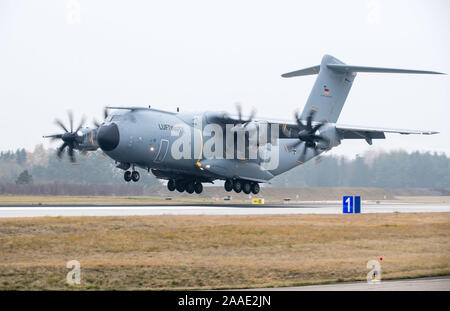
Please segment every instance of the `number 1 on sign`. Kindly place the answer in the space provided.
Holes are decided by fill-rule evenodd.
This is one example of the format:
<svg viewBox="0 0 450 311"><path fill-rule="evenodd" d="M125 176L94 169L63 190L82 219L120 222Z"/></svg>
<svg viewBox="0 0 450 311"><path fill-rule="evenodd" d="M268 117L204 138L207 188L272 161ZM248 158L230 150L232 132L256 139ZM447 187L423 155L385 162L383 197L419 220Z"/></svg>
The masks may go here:
<svg viewBox="0 0 450 311"><path fill-rule="evenodd" d="M345 202L347 205L347 213L350 213L351 200L350 197L347 197L347 200L346 198Z"/></svg>
<svg viewBox="0 0 450 311"><path fill-rule="evenodd" d="M344 196L343 199L343 213L347 214L348 213L353 213L353 211L354 205L353 207L354 201L353 196Z"/></svg>

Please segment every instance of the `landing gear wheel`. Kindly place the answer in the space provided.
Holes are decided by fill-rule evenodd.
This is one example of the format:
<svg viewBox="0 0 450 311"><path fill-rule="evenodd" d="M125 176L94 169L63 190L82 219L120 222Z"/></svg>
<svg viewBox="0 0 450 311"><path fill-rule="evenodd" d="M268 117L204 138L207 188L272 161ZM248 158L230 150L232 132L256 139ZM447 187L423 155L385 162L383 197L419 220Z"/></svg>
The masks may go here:
<svg viewBox="0 0 450 311"><path fill-rule="evenodd" d="M233 189L236 193L240 193L242 190L242 182L238 180L235 180L233 183Z"/></svg>
<svg viewBox="0 0 450 311"><path fill-rule="evenodd" d="M246 194L250 194L251 190L251 186L250 182L244 182L242 188L243 192Z"/></svg>
<svg viewBox="0 0 450 311"><path fill-rule="evenodd" d="M191 194L193 193L195 188L194 187L194 183L192 182L188 182L186 185L185 189L187 193Z"/></svg>
<svg viewBox="0 0 450 311"><path fill-rule="evenodd" d="M203 188L202 183L198 182L197 181L194 185L194 189L197 194L200 194L203 190Z"/></svg>
<svg viewBox="0 0 450 311"><path fill-rule="evenodd" d="M258 194L260 190L260 187L258 183L253 183L251 188L252 188L251 190L253 194Z"/></svg>
<svg viewBox="0 0 450 311"><path fill-rule="evenodd" d="M174 191L176 188L175 180L171 179L168 182L167 187L169 191Z"/></svg>
<svg viewBox="0 0 450 311"><path fill-rule="evenodd" d="M133 171L131 175L131 179L135 182L139 181L140 177L140 176L139 172L135 171Z"/></svg>
<svg viewBox="0 0 450 311"><path fill-rule="evenodd" d="M182 192L185 190L185 184L181 182L177 182L176 185L176 190L181 193Z"/></svg>
<svg viewBox="0 0 450 311"><path fill-rule="evenodd" d="M125 171L124 174L124 179L126 182L130 182L132 178L132 173L129 171Z"/></svg>
<svg viewBox="0 0 450 311"><path fill-rule="evenodd" d="M233 184L232 180L228 179L225 182L224 187L227 192L229 192L233 190Z"/></svg>

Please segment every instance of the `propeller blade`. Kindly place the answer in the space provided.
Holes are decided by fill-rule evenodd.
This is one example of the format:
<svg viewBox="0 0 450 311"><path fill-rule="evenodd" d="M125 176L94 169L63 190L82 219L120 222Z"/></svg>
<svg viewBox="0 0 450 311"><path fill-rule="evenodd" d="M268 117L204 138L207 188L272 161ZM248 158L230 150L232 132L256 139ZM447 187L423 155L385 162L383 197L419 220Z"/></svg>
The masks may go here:
<svg viewBox="0 0 450 311"><path fill-rule="evenodd" d="M296 141L292 143L285 145L285 148L288 150L286 151L291 151L291 150L296 148L296 147L302 143L302 142L303 141L300 140Z"/></svg>
<svg viewBox="0 0 450 311"><path fill-rule="evenodd" d="M63 134L54 134L56 135L51 135L43 136L43 138L52 138L50 139L54 140L62 138Z"/></svg>
<svg viewBox="0 0 450 311"><path fill-rule="evenodd" d="M251 123L251 122L256 114L256 109L253 107L249 118L244 125L245 128L249 123Z"/></svg>
<svg viewBox="0 0 450 311"><path fill-rule="evenodd" d="M312 121L315 114L315 110L311 110L307 118L307 127L308 129L312 129Z"/></svg>
<svg viewBox="0 0 450 311"><path fill-rule="evenodd" d="M95 125L98 129L100 126L100 124L94 117L93 121L94 127Z"/></svg>
<svg viewBox="0 0 450 311"><path fill-rule="evenodd" d="M75 156L74 157L73 147L71 146L69 146L68 153L70 160L70 161L72 164L76 163Z"/></svg>
<svg viewBox="0 0 450 311"><path fill-rule="evenodd" d="M248 123L249 122L251 122L255 116L256 114L256 108L252 107L251 113L249 119Z"/></svg>
<svg viewBox="0 0 450 311"><path fill-rule="evenodd" d="M316 125L312 128L312 133L314 133L320 129L321 127L325 125L324 121L321 121L321 123Z"/></svg>
<svg viewBox="0 0 450 311"><path fill-rule="evenodd" d="M305 144L301 154L300 153L300 157L298 158L297 162L303 163L305 162L304 159L305 153L306 155L307 148L306 144Z"/></svg>
<svg viewBox="0 0 450 311"><path fill-rule="evenodd" d="M302 152L302 159L304 157L307 151L308 148L305 143L305 146Z"/></svg>
<svg viewBox="0 0 450 311"><path fill-rule="evenodd" d="M108 116L108 111L107 107L104 107L103 113L104 117L105 120Z"/></svg>
<svg viewBox="0 0 450 311"><path fill-rule="evenodd" d="M242 108L240 103L235 103L236 108L238 112L239 121L243 120L242 119Z"/></svg>
<svg viewBox="0 0 450 311"><path fill-rule="evenodd" d="M83 127L86 120L85 116L83 115L79 125L76 130L75 132L77 132Z"/></svg>
<svg viewBox="0 0 450 311"><path fill-rule="evenodd" d="M306 126L301 122L300 117L298 111L295 112L295 117L298 127L299 130L305 130L306 128Z"/></svg>
<svg viewBox="0 0 450 311"><path fill-rule="evenodd" d="M61 159L61 156L64 150L68 145L68 144L64 142L57 150L57 158L60 159Z"/></svg>
<svg viewBox="0 0 450 311"><path fill-rule="evenodd" d="M66 128L62 122L58 119L55 119L55 123L61 127L65 132L68 132L67 128Z"/></svg>
<svg viewBox="0 0 450 311"><path fill-rule="evenodd" d="M70 126L70 132L73 133L73 114L71 110L69 110L68 113L69 120Z"/></svg>
<svg viewBox="0 0 450 311"><path fill-rule="evenodd" d="M288 131L287 126L285 123L282 128L282 132L285 136L290 137L291 137L291 130L289 129Z"/></svg>

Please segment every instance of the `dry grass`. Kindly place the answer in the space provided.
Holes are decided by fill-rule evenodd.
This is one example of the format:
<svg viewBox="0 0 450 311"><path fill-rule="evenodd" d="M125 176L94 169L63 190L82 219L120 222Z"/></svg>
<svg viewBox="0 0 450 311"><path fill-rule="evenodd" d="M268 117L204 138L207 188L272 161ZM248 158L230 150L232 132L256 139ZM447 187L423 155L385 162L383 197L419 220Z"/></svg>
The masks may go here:
<svg viewBox="0 0 450 311"><path fill-rule="evenodd" d="M412 203L418 203L416 204L423 203L444 204L449 204L450 202L450 196L396 196L396 200L403 202Z"/></svg>
<svg viewBox="0 0 450 311"><path fill-rule="evenodd" d="M382 256L383 278L392 278L450 274L450 213L415 214L307 215L247 216L156 216L134 217L83 217L7 219L0 219L0 289L164 289L197 288L233 288L283 286L332 281L365 279L367 261ZM66 262L73 259L80 261L82 269L82 285L71 287L65 284Z"/></svg>
<svg viewBox="0 0 450 311"><path fill-rule="evenodd" d="M51 196L29 195L0 195L0 204L5 206L10 205L82 205L115 204L119 205L123 204L132 205L156 204L179 203L185 203L189 204L194 202L199 203L206 201L204 199L193 196L190 198L173 198L169 201L163 197L135 196Z"/></svg>

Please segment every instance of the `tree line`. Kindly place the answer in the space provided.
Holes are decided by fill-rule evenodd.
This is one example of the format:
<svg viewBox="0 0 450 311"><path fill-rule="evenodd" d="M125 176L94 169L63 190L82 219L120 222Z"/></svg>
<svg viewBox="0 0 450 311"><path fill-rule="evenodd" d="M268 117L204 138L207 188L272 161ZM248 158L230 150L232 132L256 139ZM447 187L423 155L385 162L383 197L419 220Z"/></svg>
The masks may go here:
<svg viewBox="0 0 450 311"><path fill-rule="evenodd" d="M56 158L56 150L52 149L46 149L41 145L37 145L33 151L24 152L24 148L17 151L8 151L0 153L0 183L5 184L37 184L54 183L69 184L92 185L124 185L122 170L115 168L115 162L100 151L91 152L86 155L82 155L76 152L77 165L72 165L68 159L66 154L61 161ZM156 178L150 173L140 169L141 173L141 178L138 184L142 186L151 186L160 184Z"/></svg>
<svg viewBox="0 0 450 311"><path fill-rule="evenodd" d="M343 156L320 156L320 161L312 160L285 173L271 180L271 187L354 187L401 188L433 188L446 189L450 188L450 159L444 153L392 151L390 152L367 152L353 159L349 159ZM85 156L77 154L77 165L71 165L66 156L62 161L57 160L55 149L46 149L41 145L37 145L32 152L21 149L0 152L0 193L21 193L25 192L53 194L62 192L66 193L105 194L136 194L145 193L145 188L160 186L161 182L150 173L141 170L141 180L137 183L124 183L123 178L123 171L116 168L114 162L100 151L92 152Z"/></svg>
<svg viewBox="0 0 450 311"><path fill-rule="evenodd" d="M321 156L319 164L312 160L281 175L276 177L272 181L273 186L280 187L370 187L395 189L400 188L450 188L450 158L443 154L427 152L413 152L399 151L372 153L368 152L351 160L341 156Z"/></svg>

